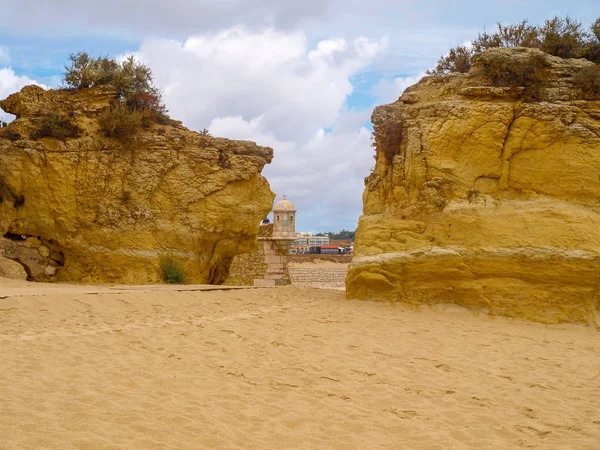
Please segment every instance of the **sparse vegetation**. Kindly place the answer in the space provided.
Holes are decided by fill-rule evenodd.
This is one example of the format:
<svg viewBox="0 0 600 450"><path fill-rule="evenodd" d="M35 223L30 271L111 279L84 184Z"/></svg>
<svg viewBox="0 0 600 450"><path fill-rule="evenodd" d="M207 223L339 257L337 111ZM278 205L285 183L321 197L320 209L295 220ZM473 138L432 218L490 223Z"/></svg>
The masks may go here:
<svg viewBox="0 0 600 450"><path fill-rule="evenodd" d="M107 136L118 137L131 136L141 127L149 128L153 123L168 124L170 120L159 89L153 83L152 73L149 67L137 61L132 55L124 61L120 62L104 57L92 58L85 51L69 56L70 65L65 66L64 83L67 89L78 90L100 86L110 86L120 93L119 99L114 101L110 108L101 114L101 127ZM107 116L112 114L117 116L111 119Z"/></svg>
<svg viewBox="0 0 600 450"><path fill-rule="evenodd" d="M118 103L102 111L98 119L99 125L105 136L125 140L130 138L137 133L142 126L143 122L142 114L139 111L129 108L125 104Z"/></svg>
<svg viewBox="0 0 600 450"><path fill-rule="evenodd" d="M162 256L159 260L160 267L162 272L164 282L170 284L185 284L186 278L182 265L169 256Z"/></svg>
<svg viewBox="0 0 600 450"><path fill-rule="evenodd" d="M513 60L503 55L493 55L495 56L486 58L483 64L483 73L489 78L493 85L504 87L525 87L524 96L526 100L541 100L541 93L542 80L541 73L545 67L544 58L540 55L533 55L526 59L521 59Z"/></svg>
<svg viewBox="0 0 600 450"><path fill-rule="evenodd" d="M64 115L50 112L39 115L33 122L37 127L31 132L30 138L34 140L46 137L50 137L62 140L78 137L80 132L79 127L68 117Z"/></svg>
<svg viewBox="0 0 600 450"><path fill-rule="evenodd" d="M573 82L575 87L581 90L585 99L592 100L600 99L600 66L598 65L586 67L573 77Z"/></svg>
<svg viewBox="0 0 600 450"><path fill-rule="evenodd" d="M538 48L549 54L565 58L585 58L600 65L600 18L595 21L587 31L581 23L568 17L563 18L555 17L547 21L541 26L532 26L525 20L517 24L506 25L498 24L495 32L491 34L485 32L481 34L468 46L458 46L450 50L449 54L441 57L435 69L427 72L432 75L446 75L452 73L467 73L471 68L473 58L491 48L502 48L523 47Z"/></svg>

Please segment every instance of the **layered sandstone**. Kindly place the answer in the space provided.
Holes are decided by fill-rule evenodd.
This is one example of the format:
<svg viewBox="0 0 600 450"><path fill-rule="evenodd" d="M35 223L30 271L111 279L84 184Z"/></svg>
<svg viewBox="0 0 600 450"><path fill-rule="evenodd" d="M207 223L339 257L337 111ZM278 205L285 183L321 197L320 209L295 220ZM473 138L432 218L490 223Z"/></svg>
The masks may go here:
<svg viewBox="0 0 600 450"><path fill-rule="evenodd" d="M275 197L261 171L274 155L271 149L248 142L215 138L190 131L176 121L166 125L153 124L125 141L105 137L99 128L97 117L119 95L110 90L97 88L77 92L47 91L35 86L29 86L0 103L2 109L17 116L16 120L0 133L0 236L0 255L20 262L28 272L30 279L49 281L144 283L159 282L162 277L159 260L166 257L175 260L183 267L189 283L223 283L235 254L254 251L260 221L271 209ZM78 137L63 139L49 138L31 139L41 118L50 112L67 117L81 129Z"/></svg>
<svg viewBox="0 0 600 450"><path fill-rule="evenodd" d="M385 300L419 304L453 303L494 314L550 322L600 323L600 101L592 101L574 86L573 77L591 63L583 60L565 60L527 49L495 49L481 55L470 74L425 78L393 104L379 107L373 113L377 152L376 169L365 179L364 214L360 219L354 257L347 279L348 298ZM494 57L508 59L511 64L527 58L541 59L537 100L528 99L523 86L500 87L493 85L481 68Z"/></svg>

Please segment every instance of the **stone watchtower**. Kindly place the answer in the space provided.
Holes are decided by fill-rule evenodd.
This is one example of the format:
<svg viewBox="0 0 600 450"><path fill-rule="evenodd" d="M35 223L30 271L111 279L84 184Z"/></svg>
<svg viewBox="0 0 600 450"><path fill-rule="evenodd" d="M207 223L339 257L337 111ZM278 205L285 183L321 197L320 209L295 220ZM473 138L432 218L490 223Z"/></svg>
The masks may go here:
<svg viewBox="0 0 600 450"><path fill-rule="evenodd" d="M273 238L296 238L295 227L295 215L296 211L293 205L284 194L282 201L281 199L275 206L273 210L274 218L274 231Z"/></svg>
<svg viewBox="0 0 600 450"><path fill-rule="evenodd" d="M290 247L296 238L295 228L296 212L292 203L285 197L276 204L273 210L273 223L260 225L257 250L253 253L236 256L231 267L230 276L225 284L232 285L277 286L290 284L291 280L287 266L287 255Z"/></svg>

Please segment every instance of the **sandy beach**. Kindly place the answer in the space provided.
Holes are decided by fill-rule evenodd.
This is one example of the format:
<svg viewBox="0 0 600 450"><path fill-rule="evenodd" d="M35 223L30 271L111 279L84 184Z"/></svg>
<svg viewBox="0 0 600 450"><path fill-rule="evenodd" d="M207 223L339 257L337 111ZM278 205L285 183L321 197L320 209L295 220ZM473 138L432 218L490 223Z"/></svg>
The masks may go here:
<svg viewBox="0 0 600 450"><path fill-rule="evenodd" d="M0 284L0 416L0 449L59 448L63 449L304 448L554 448L597 449L600 438L600 333L581 326L552 326L480 316L461 311L415 311L396 305L346 300L342 291L295 287L221 291L203 291L193 287L174 288L162 286L106 287L31 284L7 281Z"/></svg>

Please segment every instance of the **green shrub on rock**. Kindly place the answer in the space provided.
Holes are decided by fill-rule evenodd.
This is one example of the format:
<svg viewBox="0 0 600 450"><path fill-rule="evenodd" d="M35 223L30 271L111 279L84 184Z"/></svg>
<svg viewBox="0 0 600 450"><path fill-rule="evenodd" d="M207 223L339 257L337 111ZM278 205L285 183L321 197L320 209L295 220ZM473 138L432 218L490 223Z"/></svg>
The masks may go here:
<svg viewBox="0 0 600 450"><path fill-rule="evenodd" d="M588 100L600 100L600 66L596 65L586 67L579 72L573 79L574 86L582 91L583 97Z"/></svg>
<svg viewBox="0 0 600 450"><path fill-rule="evenodd" d="M102 111L98 119L100 127L105 136L123 140L131 137L137 133L142 126L142 114L138 111L130 108L123 104L118 103Z"/></svg>
<svg viewBox="0 0 600 450"><path fill-rule="evenodd" d="M170 120L159 89L153 83L153 78L150 68L139 62L132 56L121 62L104 57L93 58L84 52L70 55L70 64L65 66L64 81L66 89L78 90L101 86L110 86L121 95L119 102L123 103L131 110L140 111L143 124L147 128L153 123L168 124Z"/></svg>
<svg viewBox="0 0 600 450"><path fill-rule="evenodd" d="M586 30L581 23L568 17L563 18L555 17L545 21L543 26L532 26L525 20L517 24L503 25L498 22L496 31L490 34L485 32L472 41L470 45L459 46L451 49L448 55L443 55L438 61L436 68L427 72L430 75L444 76L453 73L468 73L471 68L473 58L491 48L509 48L522 47L537 48L548 54L564 58L585 58L600 65L600 17Z"/></svg>
<svg viewBox="0 0 600 450"><path fill-rule="evenodd" d="M545 66L545 59L541 53L531 55L526 58L512 59L508 56L503 54L488 54L483 60L483 73L491 82L494 86L515 88L520 87L524 88L524 96L526 100L541 100L542 73Z"/></svg>
<svg viewBox="0 0 600 450"><path fill-rule="evenodd" d="M35 118L33 122L37 127L32 131L30 138L34 140L46 137L50 137L63 140L70 138L75 138L79 136L80 131L78 126L68 117L61 114L51 112L42 114Z"/></svg>

